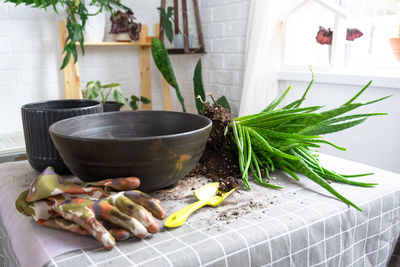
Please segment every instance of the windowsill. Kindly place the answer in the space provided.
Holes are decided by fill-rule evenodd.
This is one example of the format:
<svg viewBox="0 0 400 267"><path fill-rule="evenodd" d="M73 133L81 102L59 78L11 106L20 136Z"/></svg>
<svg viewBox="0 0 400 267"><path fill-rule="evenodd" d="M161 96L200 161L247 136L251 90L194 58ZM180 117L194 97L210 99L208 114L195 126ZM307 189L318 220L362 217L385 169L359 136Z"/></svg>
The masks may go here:
<svg viewBox="0 0 400 267"><path fill-rule="evenodd" d="M314 71L315 77L315 83L325 83L343 85L356 85L363 86L371 80L374 80L371 86L376 87L393 88L400 89L400 71L385 71L385 72L373 70L363 71L351 71L342 72L340 71L332 71L328 72L320 71ZM278 80L290 81L294 81L309 82L311 79L311 75L310 71L282 70L284 71L279 71L277 76Z"/></svg>

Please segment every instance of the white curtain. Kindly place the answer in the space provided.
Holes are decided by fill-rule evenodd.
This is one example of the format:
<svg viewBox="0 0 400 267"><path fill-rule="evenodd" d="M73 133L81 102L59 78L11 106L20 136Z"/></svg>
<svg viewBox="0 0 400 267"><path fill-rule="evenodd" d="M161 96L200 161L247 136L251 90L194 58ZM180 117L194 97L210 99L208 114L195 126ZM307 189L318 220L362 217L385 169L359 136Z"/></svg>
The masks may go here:
<svg viewBox="0 0 400 267"><path fill-rule="evenodd" d="M250 4L247 33L244 82L239 112L240 116L252 114L259 112L270 102L278 95L277 77L277 72L279 69L281 58L281 38L280 21L283 17L293 6L293 0L251 0Z"/></svg>

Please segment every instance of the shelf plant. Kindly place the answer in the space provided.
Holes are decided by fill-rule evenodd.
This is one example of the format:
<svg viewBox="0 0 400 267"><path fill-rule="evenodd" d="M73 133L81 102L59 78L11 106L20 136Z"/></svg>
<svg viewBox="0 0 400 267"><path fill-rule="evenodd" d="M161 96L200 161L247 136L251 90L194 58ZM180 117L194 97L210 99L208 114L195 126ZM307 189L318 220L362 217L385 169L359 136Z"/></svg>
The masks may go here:
<svg viewBox="0 0 400 267"><path fill-rule="evenodd" d="M130 8L124 5L118 0L92 0L88 1L80 0L5 0L3 1L13 3L17 6L23 4L36 8L41 8L47 11L47 9L51 9L58 14L60 8L66 10L67 15L66 26L68 34L65 42L65 46L64 50L65 54L61 68L62 69L68 64L72 56L75 63L78 59L77 48L77 43L79 43L83 54L84 54L84 36L83 32L85 27L86 22L89 16L94 16L99 13L108 11L113 17L118 12L132 12ZM99 6L98 13L90 14L87 9L87 5L94 6Z"/></svg>
<svg viewBox="0 0 400 267"><path fill-rule="evenodd" d="M119 83L113 83L102 85L100 81L89 81L86 86L86 90L83 90L83 94L84 98L89 99L89 100L98 98L100 95L101 102L103 105L105 111L117 110L125 104L127 103L127 99L124 96L121 90ZM106 105L113 105L118 108L113 109L109 109ZM111 95L115 101L110 101L109 98Z"/></svg>
<svg viewBox="0 0 400 267"><path fill-rule="evenodd" d="M173 15L174 9L172 6L168 6L167 9L165 9L161 7L157 8L159 10L161 19L162 19L162 28L164 29L165 33L166 36L170 43L172 43L174 34L173 27L173 23L175 23L173 19Z"/></svg>
<svg viewBox="0 0 400 267"><path fill-rule="evenodd" d="M130 10L124 12L120 11L116 11L110 18L111 23L112 22L110 33L115 34L115 35L127 33L127 34L131 40L135 41L139 40L139 34L141 30L141 24L135 22L136 17L135 19L133 12Z"/></svg>

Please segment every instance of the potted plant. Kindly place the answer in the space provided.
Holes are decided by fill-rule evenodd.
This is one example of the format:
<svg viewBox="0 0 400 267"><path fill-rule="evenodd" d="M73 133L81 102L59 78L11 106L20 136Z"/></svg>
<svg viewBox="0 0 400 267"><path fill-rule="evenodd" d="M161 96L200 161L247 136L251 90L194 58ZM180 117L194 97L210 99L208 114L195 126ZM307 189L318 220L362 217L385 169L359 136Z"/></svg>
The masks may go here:
<svg viewBox="0 0 400 267"><path fill-rule="evenodd" d="M13 3L17 5L24 4L36 8L42 8L45 10L53 9L58 14L57 6L65 7L67 15L66 26L68 35L65 41L65 46L64 50L65 54L61 68L62 69L68 64L72 54L75 63L77 61L78 57L76 44L79 43L83 54L84 54L84 30L88 17L96 15L105 11L107 11L114 15L118 12L124 11L125 12L132 12L130 8L124 5L120 1L114 0L94 0L90 1L76 0L48 0L44 1L22 0L5 0L3 1ZM99 10L95 13L90 13L88 10L88 6L98 5Z"/></svg>
<svg viewBox="0 0 400 267"><path fill-rule="evenodd" d="M165 10L164 8L160 7L158 9L160 13L160 16L162 20L162 25L161 25L164 30L166 36L170 43L174 42L175 49L176 48L184 48L184 34L180 31L178 27L177 26L178 33L174 34L173 28L173 24L175 24L175 22L173 18L174 13L174 8L170 6ZM188 38L189 40L189 47L192 47L193 39L193 34L189 34Z"/></svg>
<svg viewBox="0 0 400 267"><path fill-rule="evenodd" d="M396 57L399 62L400 60L400 27L399 25L399 30L398 37L394 38L390 38L390 43L393 53Z"/></svg>
<svg viewBox="0 0 400 267"><path fill-rule="evenodd" d="M135 41L139 40L139 34L141 30L141 24L134 21L135 20L134 13L130 10L124 12L118 11L109 18L112 23L110 33L114 34L114 40L122 42L130 42L131 40Z"/></svg>
<svg viewBox="0 0 400 267"><path fill-rule="evenodd" d="M103 104L103 108L104 112L119 111L122 106L127 103L127 99L124 97L122 92L120 88L120 84L116 83L112 83L104 85L102 85L100 81L88 81L86 88L83 92L83 97L90 100L96 98L100 96L101 98L101 103ZM115 101L107 101L111 94Z"/></svg>

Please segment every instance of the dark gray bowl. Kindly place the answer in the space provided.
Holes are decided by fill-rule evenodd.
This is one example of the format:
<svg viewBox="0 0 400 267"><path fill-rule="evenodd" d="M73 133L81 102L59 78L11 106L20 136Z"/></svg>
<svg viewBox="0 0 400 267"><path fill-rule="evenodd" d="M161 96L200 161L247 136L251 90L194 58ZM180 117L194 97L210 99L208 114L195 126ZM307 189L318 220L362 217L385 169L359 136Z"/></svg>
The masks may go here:
<svg viewBox="0 0 400 267"><path fill-rule="evenodd" d="M36 171L41 172L48 166L52 166L58 174L69 174L71 173L65 165L58 153L50 138L48 130L51 124L60 120L76 116L88 114L98 113L103 111L102 106L98 101L90 100L72 99L74 100L51 100L26 104L21 107L23 127L28 160L30 164Z"/></svg>
<svg viewBox="0 0 400 267"><path fill-rule="evenodd" d="M141 181L140 190L149 191L164 188L175 184L195 167L203 152L213 123L206 117L189 113L162 111L128 111L126 112L113 112L81 116L72 118L57 122L50 127L50 135L62 158L72 173L85 181L93 181L111 178L133 176L139 177Z"/></svg>

